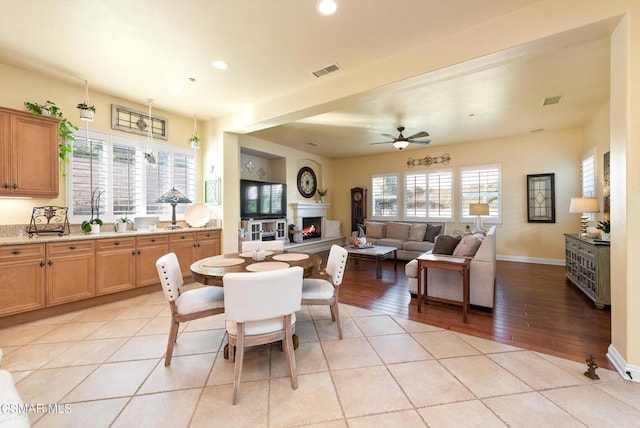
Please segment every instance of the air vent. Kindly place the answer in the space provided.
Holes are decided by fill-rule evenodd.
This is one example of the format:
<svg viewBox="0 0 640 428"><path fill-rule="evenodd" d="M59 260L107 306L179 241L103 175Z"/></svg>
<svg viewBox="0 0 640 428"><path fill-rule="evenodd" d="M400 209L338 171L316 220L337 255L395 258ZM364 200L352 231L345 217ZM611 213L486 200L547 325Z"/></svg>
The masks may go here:
<svg viewBox="0 0 640 428"><path fill-rule="evenodd" d="M335 63L315 71L312 73L315 77L319 78L338 71L342 69Z"/></svg>
<svg viewBox="0 0 640 428"><path fill-rule="evenodd" d="M555 96L553 97L549 97L544 99L543 104L543 106L551 105L560 103L561 97L562 96Z"/></svg>

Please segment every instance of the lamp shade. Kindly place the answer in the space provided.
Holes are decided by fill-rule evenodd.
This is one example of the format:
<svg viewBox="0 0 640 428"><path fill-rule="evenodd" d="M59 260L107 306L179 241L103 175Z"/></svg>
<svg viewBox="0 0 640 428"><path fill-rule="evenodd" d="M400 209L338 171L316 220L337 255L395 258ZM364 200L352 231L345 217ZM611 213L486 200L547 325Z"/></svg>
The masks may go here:
<svg viewBox="0 0 640 428"><path fill-rule="evenodd" d="M476 203L472 204L469 204L469 215L477 216L488 215L489 215L489 204L487 203Z"/></svg>
<svg viewBox="0 0 640 428"><path fill-rule="evenodd" d="M399 141L395 141L393 144L394 148L401 150L407 147L409 143L407 142L409 141L400 140Z"/></svg>
<svg viewBox="0 0 640 428"><path fill-rule="evenodd" d="M174 187L170 190L166 192L162 195L155 201L158 203L191 203L192 201Z"/></svg>
<svg viewBox="0 0 640 428"><path fill-rule="evenodd" d="M571 199L569 211L571 213L594 213L600 211L597 198L585 198L575 197Z"/></svg>

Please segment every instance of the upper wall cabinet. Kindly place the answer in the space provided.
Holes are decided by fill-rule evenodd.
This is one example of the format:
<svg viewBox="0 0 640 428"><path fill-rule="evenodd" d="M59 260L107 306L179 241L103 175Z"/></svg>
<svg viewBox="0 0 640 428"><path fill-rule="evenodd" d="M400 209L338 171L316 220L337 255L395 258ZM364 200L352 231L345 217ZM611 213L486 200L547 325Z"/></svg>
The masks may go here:
<svg viewBox="0 0 640 428"><path fill-rule="evenodd" d="M58 176L58 146L57 119L45 116L34 116L28 113L0 107L0 195L7 196L57 197L59 189Z"/></svg>

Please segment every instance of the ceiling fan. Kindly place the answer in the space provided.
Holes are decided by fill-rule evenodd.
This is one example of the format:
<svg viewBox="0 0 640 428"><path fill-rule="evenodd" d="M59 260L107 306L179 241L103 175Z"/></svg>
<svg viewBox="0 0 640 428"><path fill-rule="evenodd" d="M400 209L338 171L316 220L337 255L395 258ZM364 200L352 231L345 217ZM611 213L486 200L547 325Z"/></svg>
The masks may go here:
<svg viewBox="0 0 640 428"><path fill-rule="evenodd" d="M400 125L397 129L399 133L397 137L390 134L380 134L386 137L390 138L394 141L390 141L370 143L371 145L382 144L393 144L394 148L401 150L407 147L411 143L421 144L425 145L430 143L431 139L425 140L418 140L418 138L427 137L429 136L429 133L425 131L421 131L414 134L408 137L404 137L402 133L406 128Z"/></svg>

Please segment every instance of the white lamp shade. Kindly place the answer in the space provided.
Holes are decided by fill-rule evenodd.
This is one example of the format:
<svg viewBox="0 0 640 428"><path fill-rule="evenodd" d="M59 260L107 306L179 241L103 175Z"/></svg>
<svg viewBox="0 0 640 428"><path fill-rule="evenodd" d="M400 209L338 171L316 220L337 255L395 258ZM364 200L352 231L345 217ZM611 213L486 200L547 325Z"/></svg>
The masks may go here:
<svg viewBox="0 0 640 428"><path fill-rule="evenodd" d="M570 207L570 213L594 213L600 211L598 202L597 198L582 198L577 197L571 198Z"/></svg>
<svg viewBox="0 0 640 428"><path fill-rule="evenodd" d="M469 204L469 215L477 216L488 215L489 215L489 204L487 203L477 203L473 204Z"/></svg>

